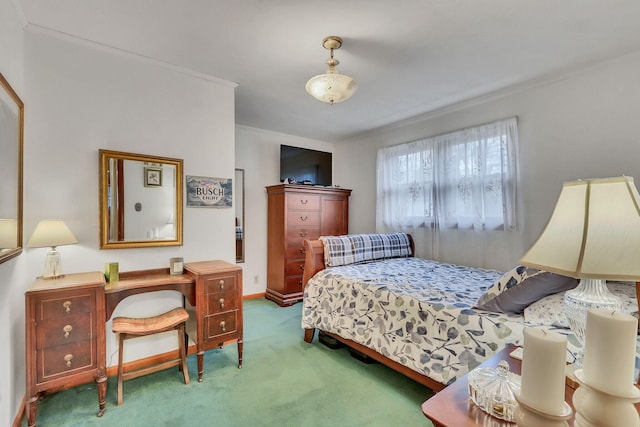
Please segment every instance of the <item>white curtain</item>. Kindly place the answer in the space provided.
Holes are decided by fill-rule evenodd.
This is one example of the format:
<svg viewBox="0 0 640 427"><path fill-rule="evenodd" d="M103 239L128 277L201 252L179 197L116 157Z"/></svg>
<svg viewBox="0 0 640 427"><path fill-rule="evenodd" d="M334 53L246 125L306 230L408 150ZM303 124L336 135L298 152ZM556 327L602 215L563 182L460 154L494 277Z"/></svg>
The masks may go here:
<svg viewBox="0 0 640 427"><path fill-rule="evenodd" d="M383 148L378 151L377 166L377 229L382 230L404 229L410 227L429 227L437 229L492 230L512 230L516 229L517 121L515 117L509 119L395 146Z"/></svg>

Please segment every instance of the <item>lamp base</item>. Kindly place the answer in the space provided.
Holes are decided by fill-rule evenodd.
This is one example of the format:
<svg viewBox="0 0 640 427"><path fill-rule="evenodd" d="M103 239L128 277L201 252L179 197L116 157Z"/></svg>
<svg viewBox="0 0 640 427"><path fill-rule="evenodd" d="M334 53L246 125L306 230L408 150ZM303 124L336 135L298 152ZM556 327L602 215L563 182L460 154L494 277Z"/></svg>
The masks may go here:
<svg viewBox="0 0 640 427"><path fill-rule="evenodd" d="M44 279L56 279L64 277L64 274L62 274L60 256L59 252L53 246L46 256L45 261L44 271L42 277Z"/></svg>
<svg viewBox="0 0 640 427"><path fill-rule="evenodd" d="M564 302L564 311L568 321L571 330L583 348L586 331L586 320L588 310L595 308L601 308L613 311L622 311L623 307L621 299L609 291L605 280L601 279L582 278L575 289L570 290L565 293ZM580 367L582 363L583 351L581 347L576 356L575 364Z"/></svg>

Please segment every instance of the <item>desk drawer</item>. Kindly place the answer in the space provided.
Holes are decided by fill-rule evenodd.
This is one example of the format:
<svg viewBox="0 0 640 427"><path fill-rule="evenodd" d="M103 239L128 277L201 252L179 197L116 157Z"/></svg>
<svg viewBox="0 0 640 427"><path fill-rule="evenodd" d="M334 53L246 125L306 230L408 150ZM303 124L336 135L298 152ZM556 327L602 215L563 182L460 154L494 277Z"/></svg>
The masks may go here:
<svg viewBox="0 0 640 427"><path fill-rule="evenodd" d="M205 340L222 337L228 334L235 334L237 330L237 311L234 310L229 312L207 316L205 319Z"/></svg>
<svg viewBox="0 0 640 427"><path fill-rule="evenodd" d="M213 293L207 295L207 314L213 314L225 312L231 310L235 310L237 307L237 292L234 290L230 291Z"/></svg>
<svg viewBox="0 0 640 427"><path fill-rule="evenodd" d="M319 210L320 206L320 195L312 195L304 193L292 193L286 195L287 206L289 210Z"/></svg>
<svg viewBox="0 0 640 427"><path fill-rule="evenodd" d="M37 349L41 349L75 342L83 340L91 339L93 334L92 321L92 313L84 313L41 322L37 329L37 340L36 345Z"/></svg>
<svg viewBox="0 0 640 427"><path fill-rule="evenodd" d="M96 353L96 339L91 339L63 345L41 349L37 351L37 382L42 382L51 380L60 375L66 375L80 372L84 370L93 369L97 368Z"/></svg>
<svg viewBox="0 0 640 427"><path fill-rule="evenodd" d="M223 276L219 275L221 276L216 276L205 279L205 294L215 293L217 292L236 291L236 275Z"/></svg>
<svg viewBox="0 0 640 427"><path fill-rule="evenodd" d="M72 294L68 292L64 293L58 293L50 294L38 299L37 304L37 319L51 319L63 317L80 313L85 313L94 311L95 304L94 301L95 293L81 293Z"/></svg>

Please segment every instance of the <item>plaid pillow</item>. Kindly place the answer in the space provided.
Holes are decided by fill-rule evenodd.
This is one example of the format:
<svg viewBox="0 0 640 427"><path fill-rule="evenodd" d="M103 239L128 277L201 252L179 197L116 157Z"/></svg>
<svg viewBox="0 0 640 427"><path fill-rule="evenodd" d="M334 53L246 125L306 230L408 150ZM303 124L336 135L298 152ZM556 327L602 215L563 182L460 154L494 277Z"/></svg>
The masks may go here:
<svg viewBox="0 0 640 427"><path fill-rule="evenodd" d="M357 234L338 236L323 236L319 238L323 242L324 248L325 265L329 267L352 264L358 264L376 260L400 257L411 256L411 248L408 236L404 233L390 233L388 234Z"/></svg>

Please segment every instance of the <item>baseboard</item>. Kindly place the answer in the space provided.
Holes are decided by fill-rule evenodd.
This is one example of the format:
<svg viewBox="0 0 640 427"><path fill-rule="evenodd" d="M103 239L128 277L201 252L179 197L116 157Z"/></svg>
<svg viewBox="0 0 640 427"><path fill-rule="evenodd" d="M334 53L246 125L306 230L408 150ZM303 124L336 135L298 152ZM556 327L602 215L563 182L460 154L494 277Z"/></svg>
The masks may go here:
<svg viewBox="0 0 640 427"><path fill-rule="evenodd" d="M266 294L267 293L263 292L261 293L246 295L243 296L243 300L247 300L264 298Z"/></svg>

